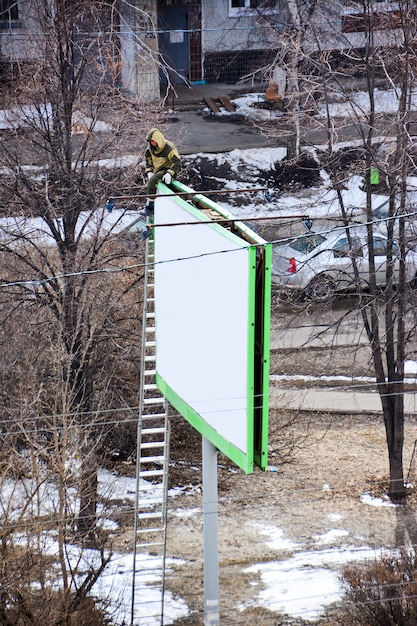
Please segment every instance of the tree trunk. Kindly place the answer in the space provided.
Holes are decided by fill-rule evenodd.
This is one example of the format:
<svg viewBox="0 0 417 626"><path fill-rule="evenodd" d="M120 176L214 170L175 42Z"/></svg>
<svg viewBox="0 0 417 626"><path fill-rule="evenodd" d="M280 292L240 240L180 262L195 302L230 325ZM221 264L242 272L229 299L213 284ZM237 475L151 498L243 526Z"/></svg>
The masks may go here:
<svg viewBox="0 0 417 626"><path fill-rule="evenodd" d="M393 502L401 502L405 499L406 493L404 482L403 464L404 424L403 395L402 386L400 382L398 384L388 385L388 395L381 396L383 410L389 461L390 483L389 496ZM399 384L401 388L397 388Z"/></svg>
<svg viewBox="0 0 417 626"><path fill-rule="evenodd" d="M287 158L295 160L300 156L300 99L299 76L299 64L301 52L301 22L300 15L296 0L289 0L288 5L291 25L293 33L292 38L292 49L289 54L287 81L287 91L289 122L290 129L287 144Z"/></svg>
<svg viewBox="0 0 417 626"><path fill-rule="evenodd" d="M77 528L78 533L86 537L93 538L96 524L97 508L97 500L98 478L96 466L92 467L92 462L91 455L86 455L82 461L80 483L80 507Z"/></svg>

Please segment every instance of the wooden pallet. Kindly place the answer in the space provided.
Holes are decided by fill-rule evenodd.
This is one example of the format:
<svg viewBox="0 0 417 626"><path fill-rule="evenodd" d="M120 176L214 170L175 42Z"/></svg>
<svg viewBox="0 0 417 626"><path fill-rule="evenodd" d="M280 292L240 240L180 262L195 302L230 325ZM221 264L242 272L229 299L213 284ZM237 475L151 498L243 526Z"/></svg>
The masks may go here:
<svg viewBox="0 0 417 626"><path fill-rule="evenodd" d="M222 106L227 111L233 113L236 109L236 105L231 102L230 98L226 96L225 96L215 98L213 97L203 97L206 103L214 114L220 114Z"/></svg>

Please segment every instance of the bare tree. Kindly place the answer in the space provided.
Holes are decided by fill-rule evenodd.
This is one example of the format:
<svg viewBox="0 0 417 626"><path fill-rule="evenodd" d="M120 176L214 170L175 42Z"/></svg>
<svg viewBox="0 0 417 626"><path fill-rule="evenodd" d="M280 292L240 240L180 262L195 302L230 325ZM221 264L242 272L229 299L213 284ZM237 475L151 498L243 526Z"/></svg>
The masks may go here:
<svg viewBox="0 0 417 626"><path fill-rule="evenodd" d="M307 26L317 4L317 0L311 0L308 2L299 2L296 0L288 0L288 7L289 23L288 27L281 38L285 43L286 52L284 62L287 69L287 107L290 129L287 141L287 159L297 159L300 155L301 146L300 113L301 102L300 67L302 56L302 47L305 36Z"/></svg>
<svg viewBox="0 0 417 626"><path fill-rule="evenodd" d="M404 363L406 355L407 336L411 329L406 327L408 310L413 304L405 276L405 261L408 243L404 216L407 210L407 178L415 169L409 130L411 95L415 85L414 69L415 63L415 51L412 43L416 30L416 9L407 3L401 3L401 19L396 21L399 32L400 44L392 49L376 45L373 18L375 9L371 2L365 0L362 4L362 16L365 27L364 73L369 101L369 111L365 114L361 123L361 132L365 157L366 218L369 256L369 297L365 303L361 302L361 314L371 348L378 389L380 395L385 426L390 472L390 497L396 501L405 499L403 464L404 422ZM382 294L377 286L374 247L374 220L373 216L371 174L372 168L376 168L386 180L389 205L387 225L388 243L385 288ZM382 159L377 149L380 140L375 131L378 116L375 103L376 75L378 69L388 85L395 87L398 106L391 131L395 140L391 151L387 150ZM399 276L396 286L394 279L394 267L397 257L396 244L398 244ZM395 225L398 229L394 241Z"/></svg>
<svg viewBox="0 0 417 626"><path fill-rule="evenodd" d="M122 214L109 225L106 220L105 200L119 190L138 189L136 169L123 167L121 149L131 146L131 140L145 123L142 133L146 134L152 115L144 105L139 112L138 102L119 88L120 70L116 12L104 2L53 0L35 0L29 4L38 37L31 39L31 56L35 62L20 66L20 76L13 92L3 98L8 107L11 130L1 143L0 158L5 167L2 188L12 217L2 231L0 244L3 285L0 293L3 314L13 316L13 308L25 312L27 321L35 313L33 324L41 324L45 347L45 370L37 368L39 391L36 405L40 412L76 417L79 428L77 446L81 459L79 482L80 502L78 524L79 532L94 536L96 512L98 431L94 429L94 415L110 401L127 402L114 383L116 370L112 340L122 352L139 329L133 323L136 313L128 297L142 273L127 270L121 276L119 269L134 263L138 251L112 235L118 230ZM115 159L113 168L102 168L102 158ZM130 319L132 323L129 336L126 324ZM116 297L114 289L115 279L119 283ZM104 280L114 272L114 281ZM51 402L52 386L56 394Z"/></svg>
<svg viewBox="0 0 417 626"><path fill-rule="evenodd" d="M289 14L298 34L294 41L298 57L293 69L293 77L297 76L296 69L303 65L310 73L302 76L298 91L301 100L307 100L312 89L320 92L328 115L321 128L327 132L327 154L322 160L330 174L332 185L339 199L341 225L351 226L351 216L343 201L342 187L350 173L339 168L335 146L339 137L340 128L331 117L329 103L335 96L350 105L349 128L362 158L355 163L363 172L366 197L363 215L367 231L369 262L368 292L364 293L358 289L358 308L370 346L385 427L389 461L390 481L389 495L393 500L402 501L406 494L403 469L404 417L404 363L407 353L407 345L414 328L414 296L406 281L405 262L410 243L408 191L410 175L415 175L415 158L410 126L416 62L415 40L417 24L415 4L405 0L399 3L399 10L394 12L379 11L373 0L364 0L351 6L355 15L348 29L357 31L351 41L348 34L334 30L342 22L328 19L324 13L314 14L314 3L306 3L312 11L303 22L295 2L289 3ZM377 281L374 248L374 216L372 174L378 172L388 199L387 232L388 236L385 287L382 291ZM376 91L382 84L391 89L397 105L395 115L385 115L376 108ZM369 105L365 107L355 101L352 92L356 85L355 78L359 73L362 78ZM357 262L352 258L353 271L359 286ZM394 281L394 267L399 263L399 278ZM293 124L293 135L297 137L297 123ZM302 23L304 27L303 38L299 34ZM351 243L350 232L347 228L346 235Z"/></svg>

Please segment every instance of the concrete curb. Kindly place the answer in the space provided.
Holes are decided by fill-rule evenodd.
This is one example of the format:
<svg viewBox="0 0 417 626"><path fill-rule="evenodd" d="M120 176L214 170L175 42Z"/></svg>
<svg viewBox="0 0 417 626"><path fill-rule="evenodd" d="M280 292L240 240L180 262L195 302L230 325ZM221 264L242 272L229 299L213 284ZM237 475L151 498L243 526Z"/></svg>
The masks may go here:
<svg viewBox="0 0 417 626"><path fill-rule="evenodd" d="M360 391L338 391L334 389L304 388L290 389L271 384L269 397L270 407L276 409L286 409L302 411L311 411L327 413L351 414L381 414L382 410L380 398L378 392ZM405 414L409 416L417 416L417 391L405 392L404 398Z"/></svg>

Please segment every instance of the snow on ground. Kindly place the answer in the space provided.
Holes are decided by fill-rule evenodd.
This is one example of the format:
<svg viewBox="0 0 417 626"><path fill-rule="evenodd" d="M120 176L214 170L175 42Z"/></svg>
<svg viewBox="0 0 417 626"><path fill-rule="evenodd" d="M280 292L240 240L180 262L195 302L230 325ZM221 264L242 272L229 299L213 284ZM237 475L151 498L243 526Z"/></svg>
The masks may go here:
<svg viewBox="0 0 417 626"><path fill-rule="evenodd" d="M41 103L37 105L26 105L16 106L10 109L4 110L0 110L0 130L11 129L16 129L23 126L28 126L52 123L53 114L51 104ZM112 130L112 126L103 121L95 120L87 116L82 115L80 111L74 111L73 118L73 134L93 132L108 132Z"/></svg>
<svg viewBox="0 0 417 626"><path fill-rule="evenodd" d="M369 94L364 91L360 91L350 94L349 102L346 102L346 96L334 93L332 102L328 105L318 105L315 117L326 119L329 113L331 118L340 117L353 117L360 118L366 115L370 109L370 105ZM255 121L266 121L272 119L282 117L282 111L257 108L257 105L261 105L264 101L261 93L249 93L233 99L233 101L236 106L236 113L231 113L223 109L215 115L230 116L238 114ZM384 90L376 89L374 93L375 101L375 113L395 114L398 108L400 95L399 91L395 89ZM417 110L417 92L415 91L411 97L411 110ZM207 113L211 110L206 109Z"/></svg>
<svg viewBox="0 0 417 626"><path fill-rule="evenodd" d="M109 234L116 235L133 224L137 219L141 218L140 212L141 206L135 210L129 211L114 208L111 213L102 207L93 214L89 212L82 212L77 222L76 236L92 237L99 231L102 238ZM20 245L25 238L39 245L50 246L55 244L55 240L46 222L41 218L28 218L19 216L0 218L0 242L8 243L16 241ZM64 231L62 218L55 218L54 223L56 230L63 237Z"/></svg>
<svg viewBox="0 0 417 626"><path fill-rule="evenodd" d="M262 606L272 611L282 612L314 622L319 619L325 607L341 598L341 592L339 577L340 566L353 561L372 561L382 553L366 546L352 548L347 543L349 532L343 528L343 517L336 511L328 516L329 521L336 525L323 534L313 536L314 545L307 550L303 544L289 540L282 529L269 523L256 523L255 527L272 553L276 552L277 558L245 568L244 573L253 574L252 586L256 587L259 574L263 585L256 598L238 606L237 610L243 611L247 607ZM113 609L112 618L115 625L130 623L133 553L114 552L104 572L93 588L92 593ZM158 626L159 622L151 613L158 614L159 601L158 570L161 560L149 554L139 555L146 573L136 577L136 593L142 598L136 614L147 626ZM99 475L99 495L106 501L106 519L111 518L112 500L116 511L120 511L121 501L131 509L135 498L136 478L120 477L110 471L101 471ZM100 563L100 554L94 550L81 548L75 545L68 545L66 551L69 562L78 572L77 583L81 584L83 577L81 563L87 568ZM170 624L189 613L186 603L180 598L175 598L166 589L164 605L164 624ZM22 493L31 493L36 486L31 487L28 480L21 484L8 482L2 485L1 496L3 505L7 502L8 506L22 502ZM40 500L41 504L40 515L47 515L56 508L58 496L56 486L45 480ZM58 552L56 532L42 534L41 541L45 553L55 556ZM360 500L364 505L379 506L395 506L388 502L363 494ZM200 508L174 510L171 503L172 514L178 516L197 516L201 518L202 512ZM167 572L185 563L178 559L167 559ZM182 489L170 489L169 496L170 500L183 493ZM117 524L113 522L105 527L117 533ZM28 539L23 534L20 540L23 545ZM150 490L150 498L155 497L157 492ZM59 587L59 580L53 585Z"/></svg>
<svg viewBox="0 0 417 626"><path fill-rule="evenodd" d="M370 560L378 556L376 552L367 546L356 548L346 547L296 552L290 558L253 565L245 569L246 573L260 575L263 587L260 591L256 601L250 601L238 607L241 611L250 606L262 606L271 611L282 612L294 617L299 617L307 621L315 621L319 619L325 607L339 600L341 596L338 567L353 561Z"/></svg>
<svg viewBox="0 0 417 626"><path fill-rule="evenodd" d="M8 513L7 519L24 519L30 516L47 516L57 510L58 502L58 491L55 483L45 479L39 485L35 480L27 479L19 481L6 480L1 484L0 508ZM104 572L93 588L92 593L111 607L114 612L112 616L115 625L130 623L133 559L133 554L129 552L124 553L114 552ZM98 477L100 501L104 500L105 504L98 507L98 516L102 512L106 530L116 533L119 525L111 521L111 510L120 513L121 502L131 511L135 500L136 478L120 477L110 471L101 470ZM159 620L151 614L158 615L160 597L158 579L161 563L158 557L144 553L137 556L147 573L136 577L136 597L146 597L146 605L141 601L136 614L146 626L159 626ZM66 545L66 556L74 571L78 571L77 584L81 584L83 577L83 564L85 570L100 563L100 555L98 551L83 548L77 545ZM164 604L165 624L170 624L180 617L188 614L188 607L182 599L174 598L170 592L166 590ZM42 533L40 540L44 554L58 555L58 546L56 532ZM23 535L18 539L23 546L33 541L37 546L39 538ZM167 573L175 566L183 564L180 559L166 559ZM78 507L76 490L74 488L70 504L74 515ZM21 508L32 501L30 494L37 494L37 498L33 498L38 508L34 510ZM147 490L150 499L157 498L160 486ZM184 491L178 488L169 490L169 498L174 498ZM59 580L54 583L55 588L60 586Z"/></svg>

